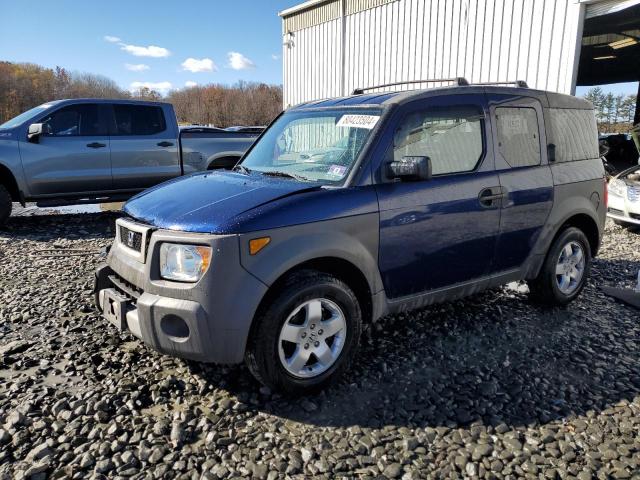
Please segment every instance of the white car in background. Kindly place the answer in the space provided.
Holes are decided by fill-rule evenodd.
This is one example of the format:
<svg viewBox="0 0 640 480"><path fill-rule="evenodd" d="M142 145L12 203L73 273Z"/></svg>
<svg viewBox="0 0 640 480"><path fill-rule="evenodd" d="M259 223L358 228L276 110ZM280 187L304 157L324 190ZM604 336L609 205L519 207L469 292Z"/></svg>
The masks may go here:
<svg viewBox="0 0 640 480"><path fill-rule="evenodd" d="M640 226L640 165L625 170L610 180L608 187L608 216L613 219L616 224L623 225L635 225Z"/></svg>

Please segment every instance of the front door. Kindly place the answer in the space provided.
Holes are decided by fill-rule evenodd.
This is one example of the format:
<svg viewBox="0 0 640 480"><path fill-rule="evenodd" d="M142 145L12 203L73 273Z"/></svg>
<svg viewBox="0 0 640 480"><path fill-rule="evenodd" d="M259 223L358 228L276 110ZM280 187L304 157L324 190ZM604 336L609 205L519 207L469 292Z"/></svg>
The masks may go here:
<svg viewBox="0 0 640 480"><path fill-rule="evenodd" d="M387 297L396 298L418 294L477 279L491 272L500 219L500 185L487 139L486 107L483 95L457 95L416 101L406 106L391 119L386 144L392 143L381 165L377 188L380 208L380 234L379 265ZM385 164L393 160L399 160L404 156L427 156L431 159L433 178L425 181L397 181L386 178Z"/></svg>
<svg viewBox="0 0 640 480"><path fill-rule="evenodd" d="M140 190L157 184L181 174L178 139L178 132L174 130L175 121L165 118L164 111L160 105L139 105L128 103L115 103L112 110L113 114L111 124L111 153L114 188L124 190Z"/></svg>
<svg viewBox="0 0 640 480"><path fill-rule="evenodd" d="M31 196L80 194L90 192L112 190L112 184L109 141L106 124L99 104L79 103L63 107L48 114L37 121L43 124L43 133L36 142L21 141L20 150L25 175Z"/></svg>

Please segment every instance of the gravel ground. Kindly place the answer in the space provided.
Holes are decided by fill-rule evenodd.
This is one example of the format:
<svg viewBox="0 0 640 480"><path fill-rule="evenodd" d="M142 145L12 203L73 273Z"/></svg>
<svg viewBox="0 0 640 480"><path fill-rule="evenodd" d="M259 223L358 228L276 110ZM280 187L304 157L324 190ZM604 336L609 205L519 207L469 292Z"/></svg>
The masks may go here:
<svg viewBox="0 0 640 480"><path fill-rule="evenodd" d="M544 309L528 302L524 286L487 292L468 299L382 320L367 331L356 365L338 385L315 397L287 400L256 384L244 366L224 367L188 362L157 354L128 334L118 335L95 311L92 304L92 271L101 260L100 251L111 242L116 213L14 217L0 234L0 479L41 478L302 478L579 478L640 478L640 313L603 295L597 286L605 284L631 286L640 267L640 235L609 223L600 257L595 262L591 281L578 301L566 309Z"/></svg>

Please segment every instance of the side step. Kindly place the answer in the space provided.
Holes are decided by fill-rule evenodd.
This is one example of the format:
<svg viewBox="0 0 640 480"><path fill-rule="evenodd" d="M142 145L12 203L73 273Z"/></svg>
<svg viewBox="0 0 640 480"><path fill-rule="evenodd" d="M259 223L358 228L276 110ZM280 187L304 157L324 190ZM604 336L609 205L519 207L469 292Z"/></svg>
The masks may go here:
<svg viewBox="0 0 640 480"><path fill-rule="evenodd" d="M73 205L95 204L106 203L119 202L127 200L132 197L134 193L130 194L124 194L105 197L85 198L58 198L47 200L41 200L36 202L37 207L55 207Z"/></svg>

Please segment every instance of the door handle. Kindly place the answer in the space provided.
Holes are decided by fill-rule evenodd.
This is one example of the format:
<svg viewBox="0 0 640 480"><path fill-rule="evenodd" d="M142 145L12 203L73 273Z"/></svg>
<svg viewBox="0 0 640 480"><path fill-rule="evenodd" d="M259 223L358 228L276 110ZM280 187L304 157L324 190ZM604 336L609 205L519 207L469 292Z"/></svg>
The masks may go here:
<svg viewBox="0 0 640 480"><path fill-rule="evenodd" d="M164 141L157 143L158 146L165 147L169 147L175 145L172 142Z"/></svg>
<svg viewBox="0 0 640 480"><path fill-rule="evenodd" d="M481 206L486 207L490 207L499 206L499 200L505 197L501 187L489 187L482 190L479 195L478 199Z"/></svg>
<svg viewBox="0 0 640 480"><path fill-rule="evenodd" d="M106 147L106 144L101 143L97 142L91 142L93 143L88 143L86 146L90 148L101 148Z"/></svg>

